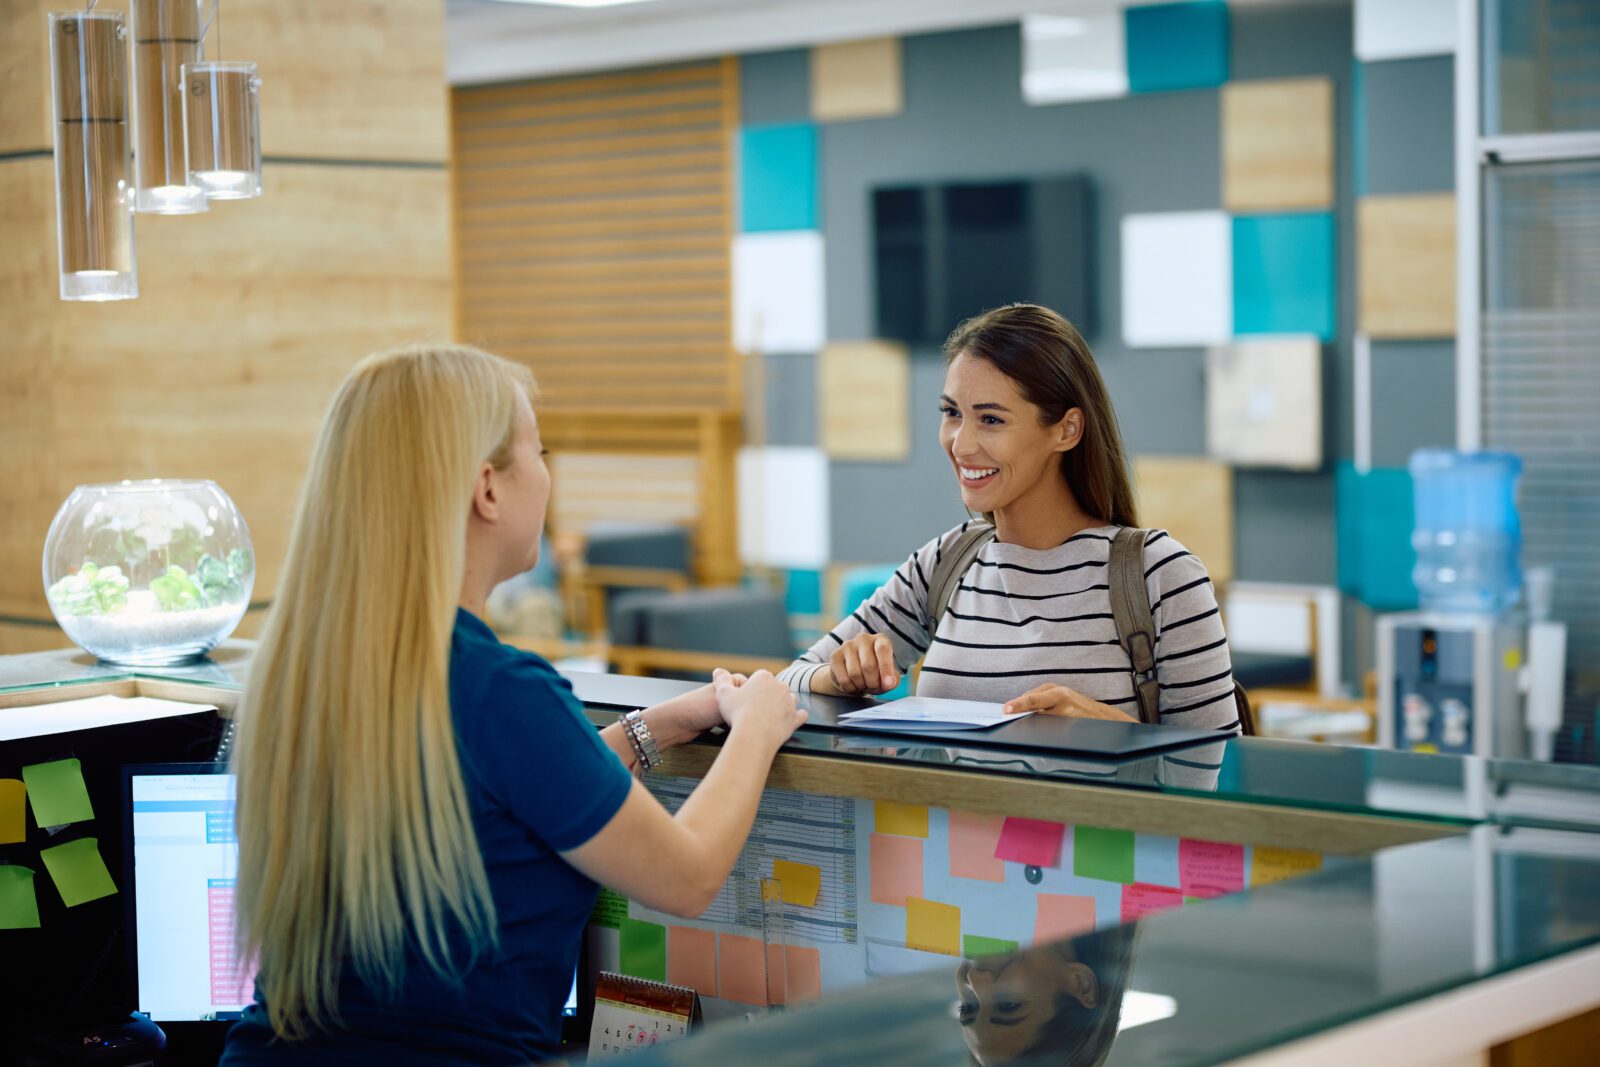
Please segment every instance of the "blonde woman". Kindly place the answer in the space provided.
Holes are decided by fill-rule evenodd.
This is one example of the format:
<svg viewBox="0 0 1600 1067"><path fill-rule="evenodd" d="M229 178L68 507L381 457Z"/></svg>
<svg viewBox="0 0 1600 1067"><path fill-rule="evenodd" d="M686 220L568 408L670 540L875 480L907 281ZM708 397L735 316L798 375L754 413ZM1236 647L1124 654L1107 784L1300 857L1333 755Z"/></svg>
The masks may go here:
<svg viewBox="0 0 1600 1067"><path fill-rule="evenodd" d="M747 837L772 756L804 719L787 689L764 672L747 680L718 671L712 684L596 733L565 682L543 659L501 645L481 620L490 589L533 565L550 489L525 368L471 348L400 349L366 358L348 375L326 416L299 504L281 586L239 713L237 927L241 957L258 963L255 1001L229 1035L223 1063L527 1063L558 1051L559 1019L598 882L672 915L698 915L721 887ZM674 817L629 774L629 767L714 725L727 725L728 739L702 783Z"/></svg>

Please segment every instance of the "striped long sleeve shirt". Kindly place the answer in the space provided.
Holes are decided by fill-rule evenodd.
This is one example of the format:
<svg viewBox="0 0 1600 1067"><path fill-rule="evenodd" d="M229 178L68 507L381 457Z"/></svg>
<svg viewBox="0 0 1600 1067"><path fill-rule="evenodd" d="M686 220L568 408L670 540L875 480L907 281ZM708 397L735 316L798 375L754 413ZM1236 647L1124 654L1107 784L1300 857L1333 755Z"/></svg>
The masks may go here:
<svg viewBox="0 0 1600 1067"><path fill-rule="evenodd" d="M1118 643L1107 582L1110 548L1118 526L1084 530L1053 549L1037 550L994 541L985 546L960 580L935 631L931 626L928 587L940 558L969 524L963 524L920 548L870 598L779 676L798 692L810 691L812 677L827 668L832 653L848 639L867 632L889 636L902 674L922 658L918 695L1002 703L1046 682L1060 684L1138 717L1131 662ZM1163 530L1153 530L1145 539L1145 575L1156 633L1156 667L1162 723L1238 732L1229 652L1213 588L1202 562Z"/></svg>

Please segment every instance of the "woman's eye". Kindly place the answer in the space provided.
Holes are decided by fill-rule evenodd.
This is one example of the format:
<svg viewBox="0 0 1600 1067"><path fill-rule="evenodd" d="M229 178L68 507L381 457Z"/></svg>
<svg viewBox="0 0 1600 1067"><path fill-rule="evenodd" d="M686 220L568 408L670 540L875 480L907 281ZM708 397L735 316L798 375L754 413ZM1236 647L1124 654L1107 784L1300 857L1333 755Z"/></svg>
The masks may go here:
<svg viewBox="0 0 1600 1067"><path fill-rule="evenodd" d="M1014 1014L1022 1011L1026 1005L1019 1001L1003 1000L996 1002L995 1009L1002 1014Z"/></svg>
<svg viewBox="0 0 1600 1067"><path fill-rule="evenodd" d="M988 425L999 425L1003 424L1003 420L996 416L990 415L983 416L983 421Z"/></svg>
<svg viewBox="0 0 1600 1067"><path fill-rule="evenodd" d="M948 418L956 417L959 413L952 407L946 406L940 408L941 414Z"/></svg>

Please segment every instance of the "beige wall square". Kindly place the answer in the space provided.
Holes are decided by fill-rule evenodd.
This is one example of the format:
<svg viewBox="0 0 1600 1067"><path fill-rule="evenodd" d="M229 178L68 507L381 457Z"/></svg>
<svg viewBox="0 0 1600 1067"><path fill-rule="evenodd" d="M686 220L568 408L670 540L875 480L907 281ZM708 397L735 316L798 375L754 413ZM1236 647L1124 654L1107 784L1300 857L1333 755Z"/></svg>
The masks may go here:
<svg viewBox="0 0 1600 1067"><path fill-rule="evenodd" d="M1315 336L1284 336L1242 340L1208 349L1206 375L1208 450L1212 457L1235 465L1314 470L1322 464L1321 344Z"/></svg>
<svg viewBox="0 0 1600 1067"><path fill-rule="evenodd" d="M900 38L891 37L817 46L811 50L811 114L818 122L895 116L904 110L904 87Z"/></svg>
<svg viewBox="0 0 1600 1067"><path fill-rule="evenodd" d="M1358 281L1360 330L1372 338L1452 338L1456 332L1456 203L1454 193L1363 197L1358 204Z"/></svg>
<svg viewBox="0 0 1600 1067"><path fill-rule="evenodd" d="M1331 208L1334 201L1334 115L1332 82L1326 77L1233 82L1222 88L1223 174L1224 203L1229 211L1242 212Z"/></svg>
<svg viewBox="0 0 1600 1067"><path fill-rule="evenodd" d="M828 344L818 360L819 440L831 459L850 460L903 461L909 456L911 437L909 419L910 372L909 355L904 345L879 341Z"/></svg>
<svg viewBox="0 0 1600 1067"><path fill-rule="evenodd" d="M1233 576L1234 557L1233 486L1232 469L1223 463L1201 457L1139 456L1133 462L1134 488L1141 526L1165 529L1202 561L1216 586L1226 584Z"/></svg>

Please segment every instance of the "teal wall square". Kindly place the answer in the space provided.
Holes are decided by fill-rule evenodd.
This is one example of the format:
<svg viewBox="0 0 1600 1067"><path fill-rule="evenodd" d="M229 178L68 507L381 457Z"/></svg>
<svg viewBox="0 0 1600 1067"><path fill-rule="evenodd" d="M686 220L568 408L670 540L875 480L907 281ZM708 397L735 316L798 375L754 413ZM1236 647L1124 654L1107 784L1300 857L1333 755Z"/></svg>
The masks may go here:
<svg viewBox="0 0 1600 1067"><path fill-rule="evenodd" d="M791 615L819 615L822 611L822 576L820 571L808 569L797 569L787 571L785 591L785 611Z"/></svg>
<svg viewBox="0 0 1600 1067"><path fill-rule="evenodd" d="M1129 85L1133 93L1219 86L1229 79L1229 10L1224 0L1196 0L1190 2L1126 8L1124 15Z"/></svg>
<svg viewBox="0 0 1600 1067"><path fill-rule="evenodd" d="M1412 574L1417 558L1410 542L1414 524L1414 501L1411 475L1405 468L1373 468L1360 474L1349 461L1339 464L1336 476L1337 556L1339 588L1377 611L1399 611L1417 608L1418 598Z"/></svg>
<svg viewBox="0 0 1600 1067"><path fill-rule="evenodd" d="M742 232L761 232L817 229L819 216L817 202L818 172L816 127L811 124L747 127L741 131L741 181L740 186L741 226Z"/></svg>
<svg viewBox="0 0 1600 1067"><path fill-rule="evenodd" d="M1336 338L1336 227L1332 213L1236 216L1233 220L1233 295L1235 335L1295 333L1311 333L1328 342Z"/></svg>

